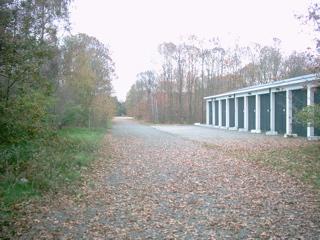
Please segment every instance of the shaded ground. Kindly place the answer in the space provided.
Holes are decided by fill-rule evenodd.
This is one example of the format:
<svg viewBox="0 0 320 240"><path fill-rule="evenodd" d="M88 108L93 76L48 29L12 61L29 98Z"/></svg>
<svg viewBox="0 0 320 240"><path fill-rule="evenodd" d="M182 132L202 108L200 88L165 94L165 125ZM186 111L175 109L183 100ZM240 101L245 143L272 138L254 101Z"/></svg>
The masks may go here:
<svg viewBox="0 0 320 240"><path fill-rule="evenodd" d="M219 148L207 147L202 143L192 141L136 123L130 120L117 118L111 135L107 136L96 163L89 172L79 194L75 196L62 195L40 205L29 203L21 207L27 214L16 223L22 239L172 239L216 239L281 238L320 239L320 215L318 198L311 189L285 175L264 168L248 161L236 159ZM229 141L220 139L213 143L227 146L234 145L230 137ZM277 146L281 141L267 139L262 145ZM304 140L284 140L285 144L302 144ZM239 140L237 145L250 146L247 141Z"/></svg>

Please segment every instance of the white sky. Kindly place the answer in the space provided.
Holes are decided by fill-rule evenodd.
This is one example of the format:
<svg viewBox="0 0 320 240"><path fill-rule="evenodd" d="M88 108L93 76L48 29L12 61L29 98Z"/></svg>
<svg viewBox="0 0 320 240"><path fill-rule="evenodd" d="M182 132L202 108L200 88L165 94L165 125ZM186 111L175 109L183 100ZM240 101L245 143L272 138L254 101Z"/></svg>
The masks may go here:
<svg viewBox="0 0 320 240"><path fill-rule="evenodd" d="M283 48L288 52L294 50L302 51L309 47L313 47L312 37L295 17L294 14L307 14L307 8L310 4L310 0L74 0L71 15L72 33L82 32L95 37L105 44L111 49L112 57L115 62L118 78L113 83L115 93L120 100L124 100L127 92L136 79L136 73L155 68L158 59L157 48L159 44L166 41L178 42L181 36L194 34L202 38L220 37L222 45L227 45L239 38L241 43L246 44L254 42L262 44L271 44L274 37L281 39Z"/></svg>

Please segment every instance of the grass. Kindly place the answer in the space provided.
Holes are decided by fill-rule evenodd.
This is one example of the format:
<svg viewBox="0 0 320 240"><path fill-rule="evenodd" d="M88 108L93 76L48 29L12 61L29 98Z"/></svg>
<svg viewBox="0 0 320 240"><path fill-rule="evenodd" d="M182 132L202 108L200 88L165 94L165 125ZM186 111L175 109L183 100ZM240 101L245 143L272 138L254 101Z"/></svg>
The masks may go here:
<svg viewBox="0 0 320 240"><path fill-rule="evenodd" d="M90 144L97 144L101 139L104 135L106 130L105 128L96 128L92 129L84 128L66 128L59 131L58 134L61 137L66 137L75 140L80 141L84 141Z"/></svg>
<svg viewBox="0 0 320 240"><path fill-rule="evenodd" d="M67 128L59 130L57 134L46 139L39 139L25 143L13 146L0 146L0 156L1 160L0 173L0 231L9 223L11 216L15 214L14 207L16 204L34 197L39 197L46 192L54 192L65 190L72 191L76 189L77 182L81 179L81 171L88 166L95 156L95 152L99 144L106 132L106 129Z"/></svg>
<svg viewBox="0 0 320 240"><path fill-rule="evenodd" d="M308 145L291 148L286 148L256 152L252 151L245 156L247 159L256 161L267 166L270 166L275 169L279 171L285 172L292 176L305 182L312 185L315 189L320 190L320 143L313 143Z"/></svg>

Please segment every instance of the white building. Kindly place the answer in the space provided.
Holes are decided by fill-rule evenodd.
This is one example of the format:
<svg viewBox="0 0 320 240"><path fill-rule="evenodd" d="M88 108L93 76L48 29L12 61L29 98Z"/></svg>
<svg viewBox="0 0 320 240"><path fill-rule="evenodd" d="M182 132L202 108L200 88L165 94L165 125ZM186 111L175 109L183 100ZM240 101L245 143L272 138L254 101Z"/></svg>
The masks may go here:
<svg viewBox="0 0 320 240"><path fill-rule="evenodd" d="M305 106L320 103L320 76L313 74L302 76L255 86L240 89L216 95L205 97L206 105L206 125L210 125L215 127L233 130L246 131L250 131L256 133L265 133L269 135L284 134L284 136L305 136L309 139L320 139L320 129L316 129L309 124L307 128L296 121L295 114Z"/></svg>

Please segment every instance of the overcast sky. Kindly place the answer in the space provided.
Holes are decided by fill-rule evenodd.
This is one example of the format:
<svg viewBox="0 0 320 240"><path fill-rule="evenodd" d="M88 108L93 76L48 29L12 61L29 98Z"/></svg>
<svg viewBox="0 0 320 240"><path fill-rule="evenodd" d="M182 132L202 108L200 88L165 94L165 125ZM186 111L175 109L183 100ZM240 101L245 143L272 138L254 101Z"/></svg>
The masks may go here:
<svg viewBox="0 0 320 240"><path fill-rule="evenodd" d="M248 44L255 42L262 44L271 44L274 37L281 39L283 48L288 52L295 50L302 51L309 47L313 47L312 37L309 31L295 18L295 14L307 14L307 8L310 4L310 0L186 0L75 0L71 12L72 33L82 32L95 37L105 44L111 49L113 59L116 65L116 70L118 77L113 83L115 93L120 100L124 100L127 92L136 79L136 74L145 70L154 69L158 61L157 47L160 43L169 41L178 42L181 37L194 34L202 38L220 37L222 43L227 45L239 38L241 44Z"/></svg>

